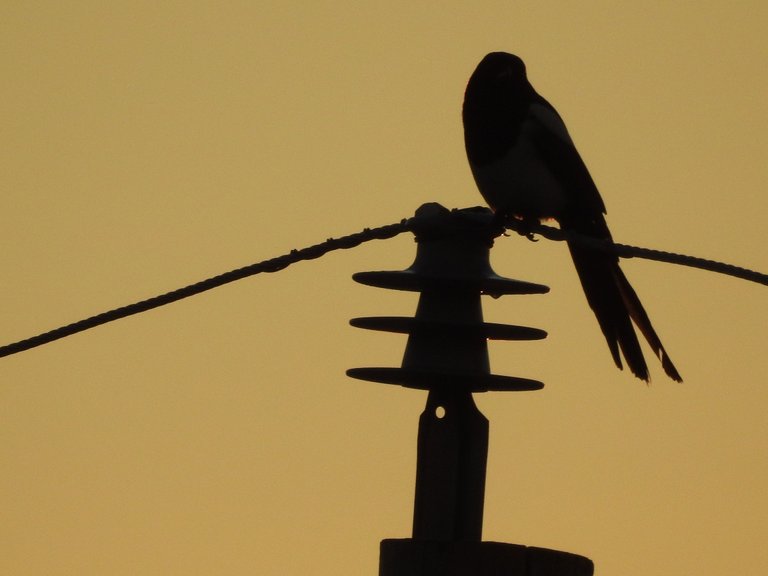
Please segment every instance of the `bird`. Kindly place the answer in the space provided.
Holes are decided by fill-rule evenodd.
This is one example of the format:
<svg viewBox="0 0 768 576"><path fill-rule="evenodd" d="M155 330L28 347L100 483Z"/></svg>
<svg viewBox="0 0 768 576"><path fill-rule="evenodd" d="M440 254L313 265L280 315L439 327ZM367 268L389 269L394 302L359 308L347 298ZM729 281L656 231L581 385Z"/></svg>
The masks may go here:
<svg viewBox="0 0 768 576"><path fill-rule="evenodd" d="M504 222L514 219L524 224L553 219L564 232L612 242L612 237L607 225L605 204L560 115L550 103L536 91L529 81L523 59L507 52L492 52L485 56L471 75L465 91L462 113L467 156L476 185L497 218ZM622 356L631 372L646 383L650 382L649 370L634 327L640 331L661 363L663 370L673 381L682 382L682 378L669 357L635 291L620 267L618 256L579 243L572 235L567 244L588 303L595 315L616 366L623 370Z"/></svg>

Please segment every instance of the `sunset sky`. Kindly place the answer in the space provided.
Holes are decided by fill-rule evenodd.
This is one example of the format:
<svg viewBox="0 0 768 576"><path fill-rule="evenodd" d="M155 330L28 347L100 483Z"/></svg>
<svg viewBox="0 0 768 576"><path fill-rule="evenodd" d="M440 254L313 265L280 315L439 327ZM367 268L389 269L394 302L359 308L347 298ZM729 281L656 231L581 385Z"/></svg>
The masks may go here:
<svg viewBox="0 0 768 576"><path fill-rule="evenodd" d="M609 226L618 242L702 256L768 272L765 217L768 212L768 4L761 2L385 2L147 2L7 2L0 9L0 63L4 84L0 121L2 267L0 345L292 250L406 218L427 201L458 209L482 204L464 155L460 109L466 80L485 53L502 49L523 57L533 85L560 111L607 204ZM351 317L414 314L417 294L364 287L350 280L357 271L405 269L416 255L413 237L404 234L263 275L0 360L0 573L15 576L377 574L379 540L411 536L417 422L426 393L348 379L347 368L400 365L405 337L349 327ZM543 391L476 395L491 424L484 539L559 549L591 557L599 575L768 574L768 287L722 275L634 258L622 263L685 382L670 382L653 358L650 386L615 368L564 245L512 236L499 239L490 255L497 274L550 286L550 294L484 300L485 320L544 328L550 336L541 342L491 342L492 371L544 381Z"/></svg>

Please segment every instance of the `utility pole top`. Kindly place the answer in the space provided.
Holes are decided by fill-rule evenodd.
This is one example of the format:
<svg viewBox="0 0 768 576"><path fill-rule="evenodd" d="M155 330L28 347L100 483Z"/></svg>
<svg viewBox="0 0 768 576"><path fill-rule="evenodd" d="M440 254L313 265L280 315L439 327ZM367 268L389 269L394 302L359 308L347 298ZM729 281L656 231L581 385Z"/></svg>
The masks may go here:
<svg viewBox="0 0 768 576"><path fill-rule="evenodd" d="M491 374L487 340L534 340L546 337L546 332L535 328L484 323L480 297L548 293L546 286L499 277L488 262L493 239L505 232L488 209L478 208L450 211L435 203L422 205L410 223L418 244L416 261L405 270L355 273L354 280L371 286L420 292L415 318L373 317L352 319L351 324L356 327L409 334L401 368L359 368L347 370L349 376L364 380L428 390L427 404L419 420L417 470L412 538L382 540L379 576L592 576L593 563L583 556L535 547L482 541L482 528L489 425L474 403L473 393L492 391L533 391L544 387L541 382L526 378Z"/></svg>

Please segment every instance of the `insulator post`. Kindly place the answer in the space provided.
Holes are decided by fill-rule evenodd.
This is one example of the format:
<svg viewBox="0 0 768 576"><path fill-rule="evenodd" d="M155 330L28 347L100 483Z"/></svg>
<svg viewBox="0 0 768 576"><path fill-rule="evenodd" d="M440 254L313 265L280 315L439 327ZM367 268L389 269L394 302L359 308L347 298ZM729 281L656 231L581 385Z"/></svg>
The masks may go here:
<svg viewBox="0 0 768 576"><path fill-rule="evenodd" d="M420 292L415 317L371 317L351 319L352 326L408 334L408 341L400 368L357 368L346 371L353 378L428 390L427 404L419 422L415 500L412 539L383 540L381 548L380 576L489 575L587 576L592 574L592 562L580 556L552 550L481 541L488 442L488 422L475 405L472 393L491 391L529 391L543 388L542 382L526 378L497 375L490 371L487 340L536 340L547 335L540 329L483 322L481 295L541 294L549 291L546 286L499 277L491 268L489 257L494 238L504 232L488 209L480 208L450 211L435 203L421 206L410 223L418 244L415 262L405 271L359 272L352 277L358 282L377 287Z"/></svg>
<svg viewBox="0 0 768 576"><path fill-rule="evenodd" d="M494 225L493 215L489 210L481 208L450 211L437 204L428 204L419 208L411 222L417 242L417 254L414 263L404 271L359 272L353 275L353 279L363 284L385 288L421 292L415 317L370 317L353 319L350 324L361 328L406 333L409 337L401 368L358 368L347 371L350 376L365 380L430 390L437 387L448 386L477 392L490 390L503 391L535 390L544 386L540 381L491 374L488 357L487 340L531 340L544 338L547 334L540 329L483 322L481 295L540 294L548 292L547 286L503 278L494 272L489 264L489 254L494 238L503 232L503 228Z"/></svg>

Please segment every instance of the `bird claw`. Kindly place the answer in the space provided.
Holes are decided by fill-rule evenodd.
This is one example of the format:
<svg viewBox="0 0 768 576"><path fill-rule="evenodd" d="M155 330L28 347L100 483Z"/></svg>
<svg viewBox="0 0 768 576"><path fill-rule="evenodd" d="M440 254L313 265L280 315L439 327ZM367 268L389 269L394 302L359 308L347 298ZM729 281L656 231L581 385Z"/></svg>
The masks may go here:
<svg viewBox="0 0 768 576"><path fill-rule="evenodd" d="M534 229L539 223L538 219L534 218L521 217L516 215L512 215L501 211L496 211L493 217L493 224L503 229L503 236L509 236L506 230L513 230L522 236L533 242L539 242L535 237L535 233Z"/></svg>
<svg viewBox="0 0 768 576"><path fill-rule="evenodd" d="M529 241L538 242L538 240L535 236L535 228L539 223L538 219L526 217L514 217L515 226L514 228L519 235L526 237Z"/></svg>

